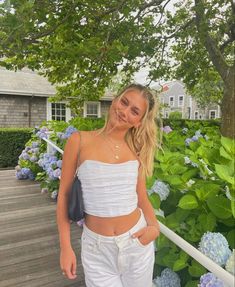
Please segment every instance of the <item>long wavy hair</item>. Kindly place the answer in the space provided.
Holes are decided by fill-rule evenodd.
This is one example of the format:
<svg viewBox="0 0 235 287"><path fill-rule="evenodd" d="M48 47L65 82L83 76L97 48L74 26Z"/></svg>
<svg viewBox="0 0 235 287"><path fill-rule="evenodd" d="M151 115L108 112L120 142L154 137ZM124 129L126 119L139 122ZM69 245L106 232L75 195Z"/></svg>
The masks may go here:
<svg viewBox="0 0 235 287"><path fill-rule="evenodd" d="M156 124L156 120L158 113L158 103L155 97L148 88L140 84L130 84L118 93L114 98L121 100L122 96L127 92L135 90L140 92L143 97L147 100L147 107L146 111L141 120L141 125L136 128L134 126L127 131L125 139L127 143L130 148L137 156L140 162L140 170L141 176L152 176L154 167L154 158L158 148L161 145L159 144L160 138L158 132L160 131ZM107 113L105 120L105 124L100 131L101 133L105 130L109 118Z"/></svg>

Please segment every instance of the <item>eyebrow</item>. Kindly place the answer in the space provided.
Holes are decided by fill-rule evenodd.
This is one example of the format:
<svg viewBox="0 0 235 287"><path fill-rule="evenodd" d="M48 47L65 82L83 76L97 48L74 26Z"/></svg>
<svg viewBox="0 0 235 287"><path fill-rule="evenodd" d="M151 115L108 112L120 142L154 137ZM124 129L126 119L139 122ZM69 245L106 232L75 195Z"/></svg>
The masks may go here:
<svg viewBox="0 0 235 287"><path fill-rule="evenodd" d="M137 107L135 106L133 107L136 111L137 109L140 113L142 111ZM121 97L128 101L129 104L129 101L125 96Z"/></svg>

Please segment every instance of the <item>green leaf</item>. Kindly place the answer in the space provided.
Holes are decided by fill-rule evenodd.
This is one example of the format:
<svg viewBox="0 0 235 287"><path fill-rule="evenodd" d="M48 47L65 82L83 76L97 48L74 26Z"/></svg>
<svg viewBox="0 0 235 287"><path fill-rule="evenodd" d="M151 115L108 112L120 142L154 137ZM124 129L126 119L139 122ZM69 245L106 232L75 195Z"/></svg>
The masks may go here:
<svg viewBox="0 0 235 287"><path fill-rule="evenodd" d="M233 198L231 201L231 209L234 219L235 217L235 201Z"/></svg>
<svg viewBox="0 0 235 287"><path fill-rule="evenodd" d="M192 195L186 195L182 197L179 202L178 206L183 209L194 209L198 207L198 203L196 197Z"/></svg>
<svg viewBox="0 0 235 287"><path fill-rule="evenodd" d="M227 152L224 148L225 147L220 147L220 155L225 158L231 160L232 160L232 156L229 154Z"/></svg>
<svg viewBox="0 0 235 287"><path fill-rule="evenodd" d="M159 195L155 193L152 193L149 197L149 199L154 209L159 209L160 207L160 203L161 203Z"/></svg>
<svg viewBox="0 0 235 287"><path fill-rule="evenodd" d="M216 195L217 195L220 190L220 186L221 185L208 182L204 181L206 182L198 188L195 189L195 192L199 200L204 201L211 196Z"/></svg>
<svg viewBox="0 0 235 287"><path fill-rule="evenodd" d="M228 182L234 186L235 182L234 175L234 170L230 170L232 169L227 166L228 165L223 165L215 164L215 168L216 172L220 178Z"/></svg>
<svg viewBox="0 0 235 287"><path fill-rule="evenodd" d="M207 204L210 209L215 216L222 219L226 219L230 217L231 217L232 214L230 202L228 199L222 196L217 196L213 197L209 197L207 201Z"/></svg>
<svg viewBox="0 0 235 287"><path fill-rule="evenodd" d="M191 281L187 282L188 283L184 286L187 287L198 287L198 281Z"/></svg>
<svg viewBox="0 0 235 287"><path fill-rule="evenodd" d="M235 229L233 229L229 231L226 237L227 240L230 248L233 249L235 248Z"/></svg>
<svg viewBox="0 0 235 287"><path fill-rule="evenodd" d="M213 231L216 225L216 218L211 212L208 214L203 214L199 215L198 219L202 228L205 232L208 231Z"/></svg>
<svg viewBox="0 0 235 287"><path fill-rule="evenodd" d="M231 138L223 137L222 135L221 139L221 143L225 149L230 155L231 153L231 156L235 155L235 147L234 140L230 139Z"/></svg>
<svg viewBox="0 0 235 287"><path fill-rule="evenodd" d="M198 170L194 168L194 169L187 170L187 171L183 173L181 177L184 182L186 182L190 179L191 179L197 175L198 171Z"/></svg>
<svg viewBox="0 0 235 287"><path fill-rule="evenodd" d="M165 179L169 184L173 186L177 186L182 184L182 181L178 175L167 175Z"/></svg>
<svg viewBox="0 0 235 287"><path fill-rule="evenodd" d="M175 272L183 269L188 266L188 265L184 259L179 259L175 261L173 267L173 271L175 271Z"/></svg>
<svg viewBox="0 0 235 287"><path fill-rule="evenodd" d="M189 274L193 277L199 277L204 274L206 273L206 268L205 268L200 264L196 261L194 260L192 260L192 265L188 267Z"/></svg>

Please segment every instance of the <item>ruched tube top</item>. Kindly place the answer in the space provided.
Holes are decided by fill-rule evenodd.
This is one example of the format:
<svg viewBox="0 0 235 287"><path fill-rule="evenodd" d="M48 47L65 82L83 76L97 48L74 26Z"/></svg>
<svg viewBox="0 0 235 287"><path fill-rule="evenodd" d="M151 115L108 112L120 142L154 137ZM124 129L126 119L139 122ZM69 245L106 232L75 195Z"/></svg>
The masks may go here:
<svg viewBox="0 0 235 287"><path fill-rule="evenodd" d="M85 213L96 216L103 217L112 217L126 215L132 212L137 208L137 200L138 202L136 189L139 163L138 160L131 160L121 163L112 164L94 160L86 160L78 167L77 175L81 182L83 193L84 209Z"/></svg>

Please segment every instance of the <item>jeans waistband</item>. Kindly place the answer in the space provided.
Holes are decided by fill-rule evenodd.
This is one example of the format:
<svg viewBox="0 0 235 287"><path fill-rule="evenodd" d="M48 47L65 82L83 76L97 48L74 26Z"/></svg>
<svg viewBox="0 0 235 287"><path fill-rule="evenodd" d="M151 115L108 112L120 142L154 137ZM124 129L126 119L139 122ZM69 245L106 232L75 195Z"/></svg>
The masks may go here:
<svg viewBox="0 0 235 287"><path fill-rule="evenodd" d="M84 222L83 227L83 232L88 236L94 239L96 239L107 242L111 242L116 241L117 238L121 239L128 238L134 233L146 225L146 223L144 215L142 210L140 209L139 209L141 213L140 217L135 225L126 232L119 235L113 236L107 236L101 235L89 229L85 224Z"/></svg>

